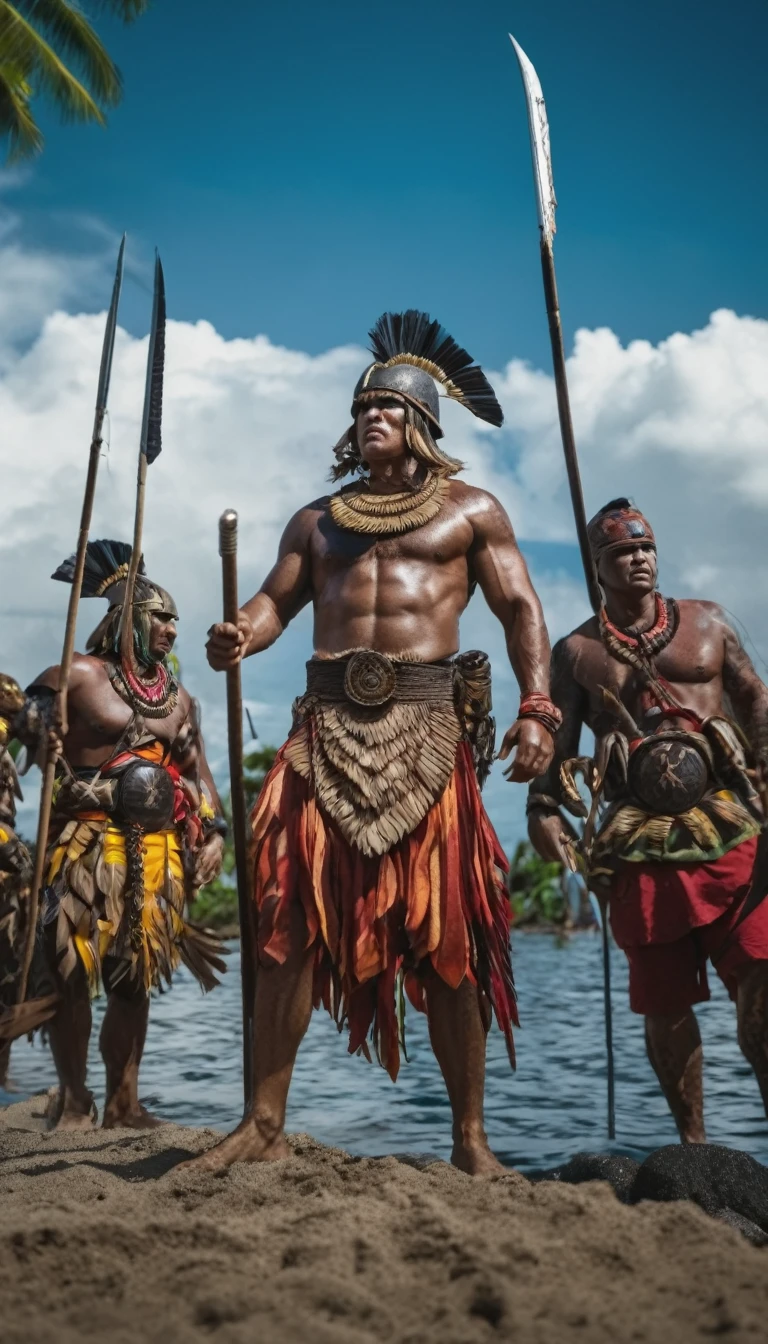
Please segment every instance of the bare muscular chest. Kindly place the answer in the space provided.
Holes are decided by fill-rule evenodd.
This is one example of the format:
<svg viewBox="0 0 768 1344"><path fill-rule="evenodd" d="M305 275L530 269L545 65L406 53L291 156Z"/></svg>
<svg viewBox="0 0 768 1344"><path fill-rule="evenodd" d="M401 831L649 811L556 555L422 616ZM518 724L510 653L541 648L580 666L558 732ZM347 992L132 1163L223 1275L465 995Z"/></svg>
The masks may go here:
<svg viewBox="0 0 768 1344"><path fill-rule="evenodd" d="M105 674L103 682L75 692L69 697L69 730L66 746L68 752L116 746L133 717L133 710L115 690ZM157 739L171 745L178 735L187 714L186 706L180 701L166 718L153 718L146 721Z"/></svg>
<svg viewBox="0 0 768 1344"><path fill-rule="evenodd" d="M724 652L723 642L717 631L699 620L695 612L682 608L679 628L670 644L657 655L655 662L657 675L675 689L681 702L703 714L718 712L722 705ZM588 693L593 716L602 708L601 687L606 686L640 719L650 703L646 683L642 675L631 666L608 653L599 638L582 640L578 653L575 670L576 678Z"/></svg>
<svg viewBox="0 0 768 1344"><path fill-rule="evenodd" d="M352 575L356 580L408 568L441 567L455 565L464 568L472 539L472 529L458 512L447 506L438 517L420 527L399 536L367 535L340 528L326 515L318 523L313 536L311 549L313 578L321 583L330 577Z"/></svg>

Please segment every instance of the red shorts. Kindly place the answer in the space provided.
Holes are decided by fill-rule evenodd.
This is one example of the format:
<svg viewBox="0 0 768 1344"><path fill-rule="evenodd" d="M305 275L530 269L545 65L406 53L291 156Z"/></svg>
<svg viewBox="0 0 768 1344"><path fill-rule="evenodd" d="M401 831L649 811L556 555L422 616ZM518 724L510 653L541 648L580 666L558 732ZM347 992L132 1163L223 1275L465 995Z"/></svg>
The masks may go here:
<svg viewBox="0 0 768 1344"><path fill-rule="evenodd" d="M674 1015L710 998L706 962L713 957L717 973L734 999L743 969L757 961L768 960L768 897L728 936L739 915L750 881L757 839L747 840L711 864L624 864L613 885L610 907L611 923L616 941L628 956L630 975L630 1008L641 1015Z"/></svg>

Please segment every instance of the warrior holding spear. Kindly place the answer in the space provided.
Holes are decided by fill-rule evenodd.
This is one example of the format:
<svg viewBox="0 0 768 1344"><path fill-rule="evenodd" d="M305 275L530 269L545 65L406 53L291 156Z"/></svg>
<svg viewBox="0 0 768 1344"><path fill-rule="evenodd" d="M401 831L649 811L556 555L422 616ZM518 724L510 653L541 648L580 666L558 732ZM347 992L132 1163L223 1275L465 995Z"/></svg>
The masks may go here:
<svg viewBox="0 0 768 1344"><path fill-rule="evenodd" d="M523 695L517 720L504 736L501 758L517 750L510 778L526 782L548 766L559 716L548 694L549 644L541 609L508 519L496 498L456 479L462 465L442 450L437 386L482 419L499 426L503 415L485 375L443 329L421 312L383 315L371 333L374 361L361 376L353 396L352 423L337 445L333 479L354 476L354 483L308 504L288 523L272 573L235 619L212 626L207 654L213 668L230 671L274 642L304 605L314 604L314 648L291 736L277 756L252 814L252 908L257 928L251 945L244 929L244 956L258 963L253 1013L253 1090L243 1123L232 1135L193 1164L213 1170L238 1160L269 1160L290 1155L284 1132L286 1100L295 1058L314 1006L324 1005L349 1032L349 1050L369 1056L369 1042L394 1081L403 1037L404 995L428 1016L431 1042L447 1086L453 1117L453 1163L472 1174L501 1169L488 1145L482 1123L486 1036L493 1012L512 1052L512 1028L517 1019L509 950L509 912L503 879L507 862L480 801L479 786L494 754L488 659L478 652L459 656L459 619L476 584L505 630L509 656Z"/></svg>
<svg viewBox="0 0 768 1344"><path fill-rule="evenodd" d="M629 960L631 1009L644 1016L648 1055L684 1142L704 1142L701 1038L692 1005L709 999L706 964L709 958L737 1005L738 1041L757 1078L768 1114L768 901L745 912L763 811L755 787L755 763L765 769L768 738L768 694L730 621L715 603L698 600L674 601L658 592L656 541L649 521L625 498L608 503L589 524L589 535L606 601L600 612L556 645L553 656L553 697L564 717L550 770L532 785L529 798L529 835L541 856L567 862L570 827L559 809L581 812L567 760L577 757L582 723L596 734L594 794L608 804L587 855L590 888L609 900L612 933Z"/></svg>
<svg viewBox="0 0 768 1344"><path fill-rule="evenodd" d="M220 870L226 826L205 755L194 704L167 661L176 638L177 607L169 593L146 575L140 549L146 469L159 453L165 315L161 268L157 265L133 546L112 540L89 541L83 553L82 597L105 597L109 609L89 639L86 654L74 654L68 684L67 728L61 741L45 855L42 925L45 959L61 999L48 1030L60 1086L52 1121L59 1128L89 1127L94 1121L93 1097L86 1085L87 1051L91 1025L90 998L103 982L109 997L99 1042L108 1074L104 1126L146 1127L158 1123L139 1103L138 1074L147 1028L150 990L168 982L182 961L207 991L217 983L215 972L223 970L219 939L187 921L186 907L198 888L214 879ZM34 682L14 726L17 737L31 745L46 737L60 685L61 667L51 667ZM78 579L76 555L58 567L52 578L72 584Z"/></svg>
<svg viewBox="0 0 768 1344"><path fill-rule="evenodd" d="M610 501L587 525L570 413L554 264L555 202L546 111L540 83L529 59L512 37L526 92L540 231L540 248L560 421L575 518L593 617L554 647L551 695L563 717L550 767L529 789L529 838L541 856L573 867L576 834L561 809L587 818L580 845L589 886L610 909L611 926L630 966L630 1007L645 1017L647 1052L684 1142L704 1142L701 1039L692 1006L709 998L706 963L710 958L737 1004L739 1044L756 1074L768 1113L768 902L755 899L766 883L750 892L759 830L766 816L755 786L768 765L768 689L761 683L731 623L715 603L667 599L658 591L656 541L649 521L625 498ZM609 1135L614 1138L608 941L604 941L609 1059ZM595 760L577 757L583 723L596 734ZM579 766L594 796L588 816L572 776ZM599 804L608 803L595 833Z"/></svg>
<svg viewBox="0 0 768 1344"><path fill-rule="evenodd" d="M18 986L23 960L29 910L29 898L32 875L32 865L28 849L16 832L16 802L22 798L15 763L8 746L14 720L26 701L24 695L16 680L0 672L0 1012L12 1013L18 998ZM11 1040L0 1036L0 1089L6 1086L9 1065ZM16 1021L14 1031L9 1035L22 1034Z"/></svg>

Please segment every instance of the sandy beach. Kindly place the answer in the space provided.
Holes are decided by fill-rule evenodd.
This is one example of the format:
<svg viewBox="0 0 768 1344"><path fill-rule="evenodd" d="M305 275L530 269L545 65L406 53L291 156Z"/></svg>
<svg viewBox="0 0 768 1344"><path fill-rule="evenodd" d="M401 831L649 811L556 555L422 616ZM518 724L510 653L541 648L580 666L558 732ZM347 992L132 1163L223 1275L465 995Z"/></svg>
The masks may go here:
<svg viewBox="0 0 768 1344"><path fill-rule="evenodd" d="M0 1315L4 1344L67 1344L76 1340L140 1341L315 1341L319 1344L420 1343L468 1344L493 1339L524 1341L694 1341L726 1334L731 1341L763 1340L768 1308L768 1255L688 1203L621 1205L607 1185L532 1184L517 1174L475 1181L440 1162L413 1165L397 1158L357 1158L294 1135L292 1160L264 1166L239 1165L223 1176L173 1171L174 1164L212 1143L215 1131L168 1125L147 1134L119 1131L53 1135L43 1133L42 1096L0 1112L0 1194L3 1212L0 1259Z"/></svg>

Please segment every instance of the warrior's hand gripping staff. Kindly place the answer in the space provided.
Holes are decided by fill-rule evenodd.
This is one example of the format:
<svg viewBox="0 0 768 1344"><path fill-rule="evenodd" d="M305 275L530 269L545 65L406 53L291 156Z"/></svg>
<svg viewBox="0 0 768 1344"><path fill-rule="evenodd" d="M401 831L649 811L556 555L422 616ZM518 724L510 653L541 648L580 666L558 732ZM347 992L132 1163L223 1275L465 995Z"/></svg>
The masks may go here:
<svg viewBox="0 0 768 1344"><path fill-rule="evenodd" d="M540 229L540 252L553 361L560 426L574 517L590 603L595 614L600 614L602 601L595 564L591 552L569 400L565 355L557 289L553 247L556 203L552 171L548 118L541 85L534 67L511 33L510 38L518 60L526 96L530 134L533 170ZM608 1138L615 1138L614 1070L613 1062L609 948L606 904L601 901L608 1092Z"/></svg>

